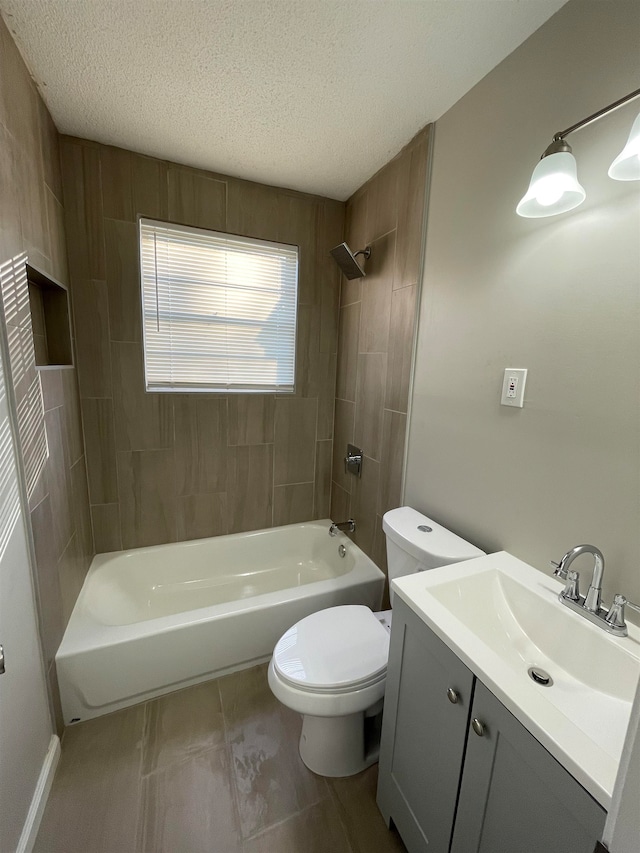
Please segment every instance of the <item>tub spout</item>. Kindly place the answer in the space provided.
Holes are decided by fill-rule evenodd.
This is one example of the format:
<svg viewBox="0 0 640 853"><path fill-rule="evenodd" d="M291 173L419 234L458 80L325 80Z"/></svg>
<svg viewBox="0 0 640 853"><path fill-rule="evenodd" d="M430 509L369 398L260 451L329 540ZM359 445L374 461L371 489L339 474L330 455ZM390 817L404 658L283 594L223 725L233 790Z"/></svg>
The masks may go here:
<svg viewBox="0 0 640 853"><path fill-rule="evenodd" d="M346 521L339 523L332 522L332 523L329 529L329 536L336 536L339 531L346 531L352 533L356 530L356 523L354 519L351 518Z"/></svg>

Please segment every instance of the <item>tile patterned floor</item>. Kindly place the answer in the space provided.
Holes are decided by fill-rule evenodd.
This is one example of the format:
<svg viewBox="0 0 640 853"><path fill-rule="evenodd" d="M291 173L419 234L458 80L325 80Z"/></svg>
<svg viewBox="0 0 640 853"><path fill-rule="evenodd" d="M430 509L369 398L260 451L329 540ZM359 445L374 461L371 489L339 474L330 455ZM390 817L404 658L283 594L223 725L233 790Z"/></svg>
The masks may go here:
<svg viewBox="0 0 640 853"><path fill-rule="evenodd" d="M407 853L397 833L388 831L375 805L377 766L349 779L327 780L308 771L299 758L297 747L301 724L300 717L280 704L269 691L264 665L190 688L68 729L64 735L62 756L33 853Z"/></svg>

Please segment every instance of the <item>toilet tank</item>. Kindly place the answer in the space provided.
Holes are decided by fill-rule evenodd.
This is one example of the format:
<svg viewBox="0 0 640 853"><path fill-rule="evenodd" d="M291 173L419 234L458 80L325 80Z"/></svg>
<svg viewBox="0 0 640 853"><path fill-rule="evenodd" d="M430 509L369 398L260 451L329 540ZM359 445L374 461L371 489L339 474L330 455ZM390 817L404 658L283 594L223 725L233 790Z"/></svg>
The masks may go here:
<svg viewBox="0 0 640 853"><path fill-rule="evenodd" d="M383 527L386 537L387 556L389 581L415 572L447 565L482 556L486 553L410 507L401 507L388 511L383 518Z"/></svg>

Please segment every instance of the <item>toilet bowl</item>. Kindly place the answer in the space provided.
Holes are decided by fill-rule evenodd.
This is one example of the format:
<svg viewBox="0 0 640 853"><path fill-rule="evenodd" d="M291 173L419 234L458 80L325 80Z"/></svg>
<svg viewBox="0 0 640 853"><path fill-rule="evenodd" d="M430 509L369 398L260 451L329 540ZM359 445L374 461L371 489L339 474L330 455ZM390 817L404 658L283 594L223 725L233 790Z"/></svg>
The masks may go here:
<svg viewBox="0 0 640 853"><path fill-rule="evenodd" d="M390 612L375 614L367 606L345 605L328 608L305 617L289 629L277 643L268 670L268 681L273 694L285 705L304 716L299 748L301 758L308 768L319 775L337 777L355 775L378 760L380 727L388 661ZM383 528L386 534L389 580L411 573L481 556L485 553L408 506L388 511L383 518Z"/></svg>

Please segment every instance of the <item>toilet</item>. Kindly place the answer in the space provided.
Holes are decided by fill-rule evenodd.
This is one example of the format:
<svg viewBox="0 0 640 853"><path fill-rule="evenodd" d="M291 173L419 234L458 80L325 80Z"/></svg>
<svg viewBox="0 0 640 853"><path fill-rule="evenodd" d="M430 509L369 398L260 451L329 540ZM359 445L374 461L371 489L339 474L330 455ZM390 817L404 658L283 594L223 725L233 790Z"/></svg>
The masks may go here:
<svg viewBox="0 0 640 853"><path fill-rule="evenodd" d="M306 766L316 774L331 777L352 776L378 761L381 719L388 657L391 612L374 613L368 607L359 605L342 605L319 611L304 618L291 627L276 644L268 669L268 681L273 694L286 706L304 716L299 746L300 755ZM382 519L386 539L389 581L401 576L482 556L484 552L411 508L401 507L387 512Z"/></svg>

